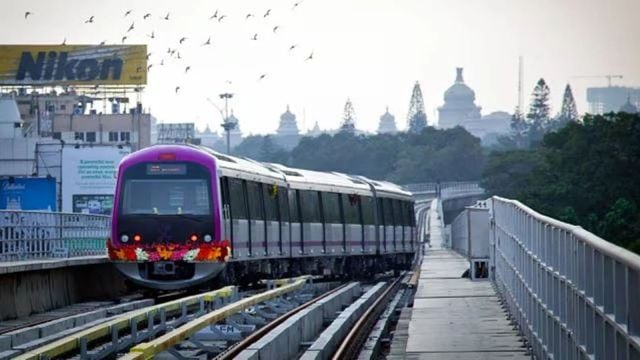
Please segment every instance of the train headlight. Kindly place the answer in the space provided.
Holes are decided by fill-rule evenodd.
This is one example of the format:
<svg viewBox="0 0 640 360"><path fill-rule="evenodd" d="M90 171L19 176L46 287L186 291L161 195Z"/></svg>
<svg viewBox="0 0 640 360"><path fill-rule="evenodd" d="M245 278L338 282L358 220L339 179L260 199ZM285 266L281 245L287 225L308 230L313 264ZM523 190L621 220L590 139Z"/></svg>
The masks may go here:
<svg viewBox="0 0 640 360"><path fill-rule="evenodd" d="M130 240L129 239L128 235L125 234L121 235L121 239L120 237L121 242L126 243Z"/></svg>
<svg viewBox="0 0 640 360"><path fill-rule="evenodd" d="M204 241L207 242L207 243L212 241L212 236L208 234L205 234L203 238Z"/></svg>
<svg viewBox="0 0 640 360"><path fill-rule="evenodd" d="M194 242L198 240L198 236L195 234L194 234L190 236L190 240Z"/></svg>
<svg viewBox="0 0 640 360"><path fill-rule="evenodd" d="M141 235L137 234L136 233L133 237L133 240L136 242L140 242L142 239Z"/></svg>

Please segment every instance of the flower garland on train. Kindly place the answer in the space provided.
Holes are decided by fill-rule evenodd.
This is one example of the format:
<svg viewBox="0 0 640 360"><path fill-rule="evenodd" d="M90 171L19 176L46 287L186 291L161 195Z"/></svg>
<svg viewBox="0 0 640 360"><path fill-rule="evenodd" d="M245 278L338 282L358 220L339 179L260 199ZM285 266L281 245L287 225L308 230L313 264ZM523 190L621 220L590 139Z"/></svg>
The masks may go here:
<svg viewBox="0 0 640 360"><path fill-rule="evenodd" d="M227 262L231 255L231 249L229 241L225 240L224 241L216 242L209 244L204 244L195 246L188 244L183 245L179 244L163 244L151 245L140 247L134 244L130 245L123 245L117 248L112 245L111 241L107 241L108 255L111 260L126 261L185 261L189 262L200 261L214 261Z"/></svg>

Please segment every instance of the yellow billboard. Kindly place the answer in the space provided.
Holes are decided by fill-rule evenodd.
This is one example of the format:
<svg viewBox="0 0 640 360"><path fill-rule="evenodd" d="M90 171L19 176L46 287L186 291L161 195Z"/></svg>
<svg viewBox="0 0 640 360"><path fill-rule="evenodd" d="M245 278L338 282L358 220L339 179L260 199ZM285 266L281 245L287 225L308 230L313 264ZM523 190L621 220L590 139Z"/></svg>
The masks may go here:
<svg viewBox="0 0 640 360"><path fill-rule="evenodd" d="M145 45L0 45L0 85L58 86L63 85L145 85L147 81L147 49Z"/></svg>

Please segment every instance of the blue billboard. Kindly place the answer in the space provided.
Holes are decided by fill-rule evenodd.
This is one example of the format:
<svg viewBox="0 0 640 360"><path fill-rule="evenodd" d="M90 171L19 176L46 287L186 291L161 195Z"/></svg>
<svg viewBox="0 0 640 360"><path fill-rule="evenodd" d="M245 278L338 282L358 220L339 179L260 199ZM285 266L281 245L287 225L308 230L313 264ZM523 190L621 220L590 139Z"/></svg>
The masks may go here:
<svg viewBox="0 0 640 360"><path fill-rule="evenodd" d="M34 178L4 177L0 179L0 210L35 210L56 211L56 183L55 178L51 177L45 178Z"/></svg>

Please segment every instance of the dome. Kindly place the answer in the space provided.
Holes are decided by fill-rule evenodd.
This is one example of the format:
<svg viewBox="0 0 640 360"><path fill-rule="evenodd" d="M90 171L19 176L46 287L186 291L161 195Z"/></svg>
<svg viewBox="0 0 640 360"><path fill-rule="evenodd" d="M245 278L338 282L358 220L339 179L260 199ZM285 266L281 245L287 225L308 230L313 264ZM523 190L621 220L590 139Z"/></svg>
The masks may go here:
<svg viewBox="0 0 640 360"><path fill-rule="evenodd" d="M280 117L280 123L276 133L280 136L299 136L299 130L297 125L296 118L295 114L291 113L288 104L286 110Z"/></svg>
<svg viewBox="0 0 640 360"><path fill-rule="evenodd" d="M296 121L296 117L295 114L291 113L289 107L289 105L287 105L285 113L284 113L280 116L281 122L294 122Z"/></svg>
<svg viewBox="0 0 640 360"><path fill-rule="evenodd" d="M619 112L623 112L631 114L637 113L638 112L638 108L633 104L631 103L630 98L628 95L626 103L624 104L623 104L619 110Z"/></svg>
<svg viewBox="0 0 640 360"><path fill-rule="evenodd" d="M395 117L391 114L389 112L387 107L385 112L380 118L379 126L378 129L378 133L393 133L397 132L396 124L395 121Z"/></svg>
<svg viewBox="0 0 640 360"><path fill-rule="evenodd" d="M463 68L456 68L457 73L455 83L445 91L444 97L445 101L454 100L452 101L459 100L475 100L475 92L469 87L464 83L462 72L463 72Z"/></svg>

